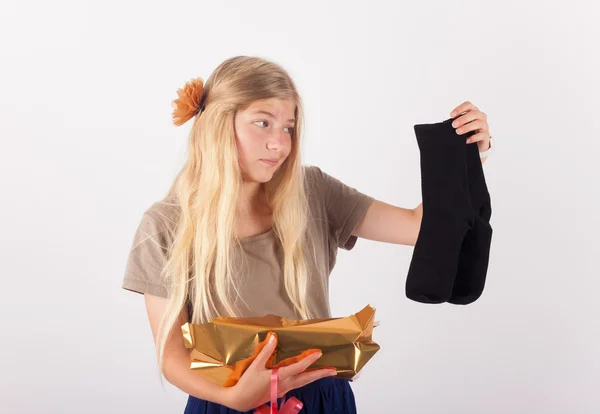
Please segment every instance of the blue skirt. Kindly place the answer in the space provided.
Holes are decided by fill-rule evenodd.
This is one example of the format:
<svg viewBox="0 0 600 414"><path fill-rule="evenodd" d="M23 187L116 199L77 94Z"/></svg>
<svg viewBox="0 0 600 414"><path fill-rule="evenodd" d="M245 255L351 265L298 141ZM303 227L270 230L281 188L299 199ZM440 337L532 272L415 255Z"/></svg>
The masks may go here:
<svg viewBox="0 0 600 414"><path fill-rule="evenodd" d="M308 384L302 387L288 391L285 395L285 400L295 397L303 403L303 407L298 414L326 414L330 413L341 414L357 414L354 396L349 381L335 378L331 378L325 377ZM255 410L241 412L216 403L189 396L185 409L184 414L252 414ZM284 398L278 398L278 408L280 408ZM266 402L269 407L271 402Z"/></svg>

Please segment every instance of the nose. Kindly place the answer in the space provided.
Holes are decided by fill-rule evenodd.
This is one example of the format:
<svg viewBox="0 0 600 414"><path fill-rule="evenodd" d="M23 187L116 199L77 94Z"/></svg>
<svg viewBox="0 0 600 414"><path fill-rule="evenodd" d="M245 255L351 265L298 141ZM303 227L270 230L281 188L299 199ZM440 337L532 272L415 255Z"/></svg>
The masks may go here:
<svg viewBox="0 0 600 414"><path fill-rule="evenodd" d="M267 140L267 148L270 150L277 150L283 147L285 143L286 135L285 137L286 132L282 130L274 130L269 136Z"/></svg>

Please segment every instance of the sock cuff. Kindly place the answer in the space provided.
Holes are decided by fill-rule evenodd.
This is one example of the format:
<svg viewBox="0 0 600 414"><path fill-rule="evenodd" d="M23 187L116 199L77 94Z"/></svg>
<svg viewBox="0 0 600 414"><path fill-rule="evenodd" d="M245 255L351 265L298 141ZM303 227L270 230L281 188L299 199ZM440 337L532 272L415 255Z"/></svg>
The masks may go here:
<svg viewBox="0 0 600 414"><path fill-rule="evenodd" d="M457 134L455 129L452 125L453 119L449 119L442 122L426 124L417 124L413 126L417 141L420 149L441 148L446 148L450 146L466 145L466 136Z"/></svg>

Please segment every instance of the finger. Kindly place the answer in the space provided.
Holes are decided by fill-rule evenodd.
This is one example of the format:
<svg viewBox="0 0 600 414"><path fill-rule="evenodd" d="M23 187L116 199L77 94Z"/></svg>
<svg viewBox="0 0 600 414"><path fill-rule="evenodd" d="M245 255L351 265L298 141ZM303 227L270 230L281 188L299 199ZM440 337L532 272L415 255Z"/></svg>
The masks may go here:
<svg viewBox="0 0 600 414"><path fill-rule="evenodd" d="M477 119L462 126L456 129L456 133L460 135L464 134L471 131L475 131L481 129L483 129L484 125L484 122L478 119Z"/></svg>
<svg viewBox="0 0 600 414"><path fill-rule="evenodd" d="M308 349L303 352L299 355L287 358L281 361L276 365L272 368L280 368L285 367L304 359L305 358L313 354L320 353L321 353L321 349Z"/></svg>
<svg viewBox="0 0 600 414"><path fill-rule="evenodd" d="M477 113L475 112L467 112L459 116L451 123L454 128L458 128L464 125L477 119L478 119Z"/></svg>
<svg viewBox="0 0 600 414"><path fill-rule="evenodd" d="M487 133L483 132L479 132L479 133L473 135L467 139L466 143L469 144L477 142L482 141L487 138Z"/></svg>
<svg viewBox="0 0 600 414"><path fill-rule="evenodd" d="M451 116L453 118L458 115L471 109L473 105L472 104L471 102L467 101L458 106L452 111Z"/></svg>
<svg viewBox="0 0 600 414"><path fill-rule="evenodd" d="M307 371L292 377L287 380L284 386L288 387L292 389L301 387L319 379L332 376L331 374L336 371L334 369L329 368L325 369L322 369Z"/></svg>
<svg viewBox="0 0 600 414"><path fill-rule="evenodd" d="M304 371L317 360L320 358L321 354L320 352L318 353L314 353L299 361L290 365L283 367L279 369L279 373L281 378L285 379L298 374Z"/></svg>
<svg viewBox="0 0 600 414"><path fill-rule="evenodd" d="M251 366L257 366L261 368L264 368L267 362L273 353L277 345L277 337L275 333L270 331L262 342L257 345L256 349L262 346L262 348L254 361ZM272 342L270 341L272 338Z"/></svg>

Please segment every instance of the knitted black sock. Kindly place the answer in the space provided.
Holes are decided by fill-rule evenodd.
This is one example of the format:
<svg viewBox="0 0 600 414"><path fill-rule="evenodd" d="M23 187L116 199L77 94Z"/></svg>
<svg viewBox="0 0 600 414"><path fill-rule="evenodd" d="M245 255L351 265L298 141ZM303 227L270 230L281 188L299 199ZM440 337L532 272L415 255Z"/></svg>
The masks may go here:
<svg viewBox="0 0 600 414"><path fill-rule="evenodd" d="M466 145L467 168L471 203L474 216L474 224L472 229L467 232L460 252L457 273L449 303L466 305L473 302L481 296L485 285L492 235L493 231L490 222L492 212L491 207L491 200L486 183L477 143Z"/></svg>
<svg viewBox="0 0 600 414"><path fill-rule="evenodd" d="M460 249L466 232L474 225L467 178L466 157L466 138L462 135L457 134L450 119L439 123L414 125L414 129L420 151L421 183L423 206L423 216L417 241L415 246L406 281L406 295L409 299L424 303L442 303L450 298L456 274Z"/></svg>

